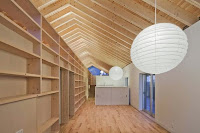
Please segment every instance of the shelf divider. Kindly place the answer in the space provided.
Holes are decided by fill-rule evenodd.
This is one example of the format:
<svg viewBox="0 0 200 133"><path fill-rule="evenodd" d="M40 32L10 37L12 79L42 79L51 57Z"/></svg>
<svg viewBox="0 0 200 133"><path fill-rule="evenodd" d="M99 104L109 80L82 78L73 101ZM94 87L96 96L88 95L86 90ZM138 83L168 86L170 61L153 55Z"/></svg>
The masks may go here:
<svg viewBox="0 0 200 133"><path fill-rule="evenodd" d="M44 132L49 128L60 119L58 117L54 117L52 118L51 118L38 128L38 133L43 133Z"/></svg>
<svg viewBox="0 0 200 133"><path fill-rule="evenodd" d="M33 98L37 97L37 94L26 94L26 95L12 96L13 97L0 98L0 105L6 104L19 101Z"/></svg>

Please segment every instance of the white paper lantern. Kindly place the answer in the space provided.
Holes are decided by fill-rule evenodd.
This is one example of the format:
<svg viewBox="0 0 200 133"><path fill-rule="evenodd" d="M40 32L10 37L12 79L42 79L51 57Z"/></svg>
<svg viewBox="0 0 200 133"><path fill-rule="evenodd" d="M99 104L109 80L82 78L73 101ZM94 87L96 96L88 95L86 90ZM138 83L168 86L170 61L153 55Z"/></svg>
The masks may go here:
<svg viewBox="0 0 200 133"><path fill-rule="evenodd" d="M177 26L173 24L167 23L159 23L148 27L138 34L133 43L131 49L131 59L134 65L140 70L144 72L154 74L158 74L166 72L176 67L184 58L187 52L188 46L187 37L183 30L181 29Z"/></svg>
<svg viewBox="0 0 200 133"><path fill-rule="evenodd" d="M123 76L123 71L120 67L116 66L112 67L109 71L109 74L110 78L114 80L118 80L122 78Z"/></svg>

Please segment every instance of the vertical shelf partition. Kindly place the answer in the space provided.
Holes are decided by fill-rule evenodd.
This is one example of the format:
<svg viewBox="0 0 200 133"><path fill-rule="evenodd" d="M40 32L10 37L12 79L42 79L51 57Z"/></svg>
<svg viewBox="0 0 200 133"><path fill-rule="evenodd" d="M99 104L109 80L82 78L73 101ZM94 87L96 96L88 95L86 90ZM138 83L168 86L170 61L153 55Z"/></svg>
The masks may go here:
<svg viewBox="0 0 200 133"><path fill-rule="evenodd" d="M36 120L37 126L36 132L40 133L47 132L59 132L59 100L60 68L69 71L69 77L71 74L69 89L71 103L69 105L70 115L74 115L76 112L86 100L85 92L86 92L85 74L86 70L84 66L78 58L68 46L65 42L57 33L46 20L32 4L29 0L5 0L1 1L0 8L0 57L2 58L0 68L0 80L4 81L4 83L0 83L1 90L0 91L0 106L4 106L5 104L17 102L29 99L36 99Z"/></svg>
<svg viewBox="0 0 200 133"><path fill-rule="evenodd" d="M42 45L42 52L41 57L42 61L41 72L42 70L41 77L41 85L41 93L40 93L38 98L37 99L37 109L39 113L38 112L37 123L38 130L37 128L38 133L49 132L58 132L59 130L59 74L60 70L59 63L59 53L60 55L59 46L59 36L45 19L42 16L42 25L41 29L42 35L42 41L41 39ZM46 113L48 114L44 115L42 115Z"/></svg>

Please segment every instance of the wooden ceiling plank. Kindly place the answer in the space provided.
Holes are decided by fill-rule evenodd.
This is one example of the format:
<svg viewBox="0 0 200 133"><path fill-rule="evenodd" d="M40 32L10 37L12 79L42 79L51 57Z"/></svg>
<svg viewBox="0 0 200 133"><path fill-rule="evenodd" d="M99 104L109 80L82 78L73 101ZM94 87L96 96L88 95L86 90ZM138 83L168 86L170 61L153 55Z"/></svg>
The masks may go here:
<svg viewBox="0 0 200 133"><path fill-rule="evenodd" d="M96 60L89 57L89 58L84 59L83 62L88 65L88 64L92 64L90 65L89 66L89 67L93 65L94 66L98 68L100 68L100 70L102 70L106 72L108 71L109 74L109 72L110 68L104 68L106 67L98 62L96 62ZM121 65L121 66L117 64L114 64L123 68L125 65ZM103 70L106 69L107 71ZM81 60L83 59L81 58L80 58Z"/></svg>
<svg viewBox="0 0 200 133"><path fill-rule="evenodd" d="M127 21L118 16L107 10L94 3L93 3L89 0L71 0L70 3L70 4L79 9L84 10L85 13L86 11L85 9L86 7L89 13L87 14L93 15L91 16L97 19L103 18L108 20L125 29L129 31L130 32L135 33L133 34L137 35L142 29ZM137 31L137 34L136 33L135 31Z"/></svg>
<svg viewBox="0 0 200 133"><path fill-rule="evenodd" d="M61 15L60 19L56 19L56 21L51 22L52 27L56 29L64 24L66 24L66 22L67 22L74 17L73 16L71 13L67 13L65 17L62 17Z"/></svg>
<svg viewBox="0 0 200 133"><path fill-rule="evenodd" d="M91 54L94 55L96 57L96 59L100 60L106 63L106 64L108 64L108 65L116 65L116 61L113 60L113 58L109 57L109 59L102 56L99 57L99 56L96 56L96 54L94 54L92 51ZM117 62L119 66L119 65L122 66L126 64L119 61ZM83 49L75 52L83 52L88 50L85 50ZM80 56L79 58L81 58ZM111 62L110 60L112 60ZM111 59L109 60L109 59Z"/></svg>
<svg viewBox="0 0 200 133"><path fill-rule="evenodd" d="M94 60L90 58L86 60L83 60L83 61L86 66L86 68L88 68L92 66L94 66L100 70L102 70L107 73L109 73L109 69L108 69L104 67L99 63L94 61Z"/></svg>
<svg viewBox="0 0 200 133"><path fill-rule="evenodd" d="M200 0L198 3L197 1L199 0L184 0L186 1L192 5L200 9Z"/></svg>
<svg viewBox="0 0 200 133"><path fill-rule="evenodd" d="M101 61L96 59L96 58L89 55L86 56L89 56L90 60L89 58L89 62L91 62L96 65L97 65L97 69L98 67L101 71L102 70L106 72L109 72L109 70L112 66L109 65L103 62L101 62ZM85 61L84 59L83 61Z"/></svg>
<svg viewBox="0 0 200 133"><path fill-rule="evenodd" d="M135 1L129 0L110 0L117 3L124 7L133 12L153 23L155 23L155 12L152 10L145 7L139 3ZM157 13L157 22L160 23L173 23L172 21ZM177 25L182 28L183 28L182 25Z"/></svg>
<svg viewBox="0 0 200 133"><path fill-rule="evenodd" d="M88 43L95 47L99 48L99 51L105 51L105 50L109 53L110 53L114 56L118 56L116 57L127 62L128 61L130 61L130 57L128 53L126 56L126 53L122 53L116 49L112 49L112 47L108 47L97 45L99 44L94 43L90 40L91 41L86 40L88 38L85 37L83 37L81 38L85 40L87 41L87 45ZM72 44L68 44L70 45L74 44L73 42ZM75 50L74 48L73 50Z"/></svg>
<svg viewBox="0 0 200 133"><path fill-rule="evenodd" d="M87 59L87 55L88 56L93 59L95 59L96 61L101 63L102 64L104 64L102 65L107 67L104 67L110 69L112 66L102 61L97 59L97 61L96 58L97 57L95 57L91 54L87 53L89 54L86 54L80 58L85 59L83 58Z"/></svg>
<svg viewBox="0 0 200 133"><path fill-rule="evenodd" d="M75 30L74 29L74 34L71 34L74 36L71 36L67 39L64 40L68 43L66 44L70 44L70 43L74 37L76 37L78 35L84 36L88 38L88 40L92 40L94 44L101 46L107 47L107 48L111 47L111 49L116 50L118 50L119 55L120 54L126 53L128 52L129 54L130 50L123 50L110 43L109 44L104 41L101 40L97 37L91 36L91 35L86 33L83 31L79 29ZM75 34L77 35L74 35Z"/></svg>
<svg viewBox="0 0 200 133"><path fill-rule="evenodd" d="M97 63L96 65L95 62L96 64L95 59L90 59L90 61L88 62L92 62L92 65L93 63L96 67ZM113 66L118 66L122 68L126 66L126 65L117 64L117 63ZM99 69L101 65L102 66L105 68L102 64L99 63L98 65ZM109 72L110 69L107 68Z"/></svg>
<svg viewBox="0 0 200 133"><path fill-rule="evenodd" d="M53 23L53 21L58 20L62 19L61 18L61 17L70 12L71 12L71 6L69 5L67 6L65 6L67 7L63 9L58 11L58 9L54 14L47 16L46 17L47 21L51 23ZM59 19L59 18L60 18L60 19Z"/></svg>
<svg viewBox="0 0 200 133"><path fill-rule="evenodd" d="M124 51L117 47L111 44L109 45L106 43L102 41L95 37L90 36L92 35L86 34L82 31L79 31L78 28L75 32L74 30L74 34L73 33L71 37L70 35L70 41L64 40L68 43L66 44L70 44L75 37L79 35L85 37L90 41L92 41L95 45L106 47L111 49L111 52L113 50L117 50L118 53L124 55L122 54L126 54L130 52L130 50ZM77 35L74 35L75 33Z"/></svg>
<svg viewBox="0 0 200 133"><path fill-rule="evenodd" d="M161 11L167 14L177 20L178 20L188 26L190 26L196 22L197 22L198 18L193 15L192 13L188 12L180 7L167 0L165 0L163 3L163 0L157 0L157 8ZM154 0L142 0L145 2L150 5L154 7L155 5Z"/></svg>
<svg viewBox="0 0 200 133"><path fill-rule="evenodd" d="M128 60L130 61L126 60L125 61L125 58L123 58L119 55L115 54L111 54L110 51L106 50L99 49L99 48L95 46L88 46L88 45L91 45L87 43L87 46L89 47L86 47L82 45L85 43L79 43L80 46L75 48L73 51L75 51L83 49L92 50L96 51L95 54L100 53L104 54L105 52L105 55L110 55L108 56L119 60L125 63L128 63L132 61ZM71 45L70 46L69 44L70 48L72 48Z"/></svg>
<svg viewBox="0 0 200 133"><path fill-rule="evenodd" d="M73 50L75 51L84 49L96 51L95 52L94 54L100 53L98 55L98 56L102 56L101 53L103 54L103 58L105 54L106 55L110 55L108 56L119 60L125 63L131 62L123 59L125 58L123 58L119 55L115 54L111 54L108 50L104 49L106 50L102 50L95 46L91 46L90 44L87 44L88 47L80 46ZM70 47L72 46L70 45L69 45Z"/></svg>
<svg viewBox="0 0 200 133"><path fill-rule="evenodd" d="M98 34L97 32L97 34L92 31L93 30L90 31L82 27L78 24L77 24L72 27L70 27L70 29L75 28L73 30L77 29L81 29L79 30L83 31L88 34L92 35L93 37L102 38L100 39L107 41L110 45L110 43L114 45L115 46L125 49L129 51L130 47L130 45L128 48L123 45L119 43L114 40L111 39L106 36L102 35L104 34ZM73 33L73 32L71 29L70 33L68 29L63 32L68 33L61 36L65 39L66 39L67 37L69 41L69 38L68 37L72 35Z"/></svg>
<svg viewBox="0 0 200 133"><path fill-rule="evenodd" d="M100 45L93 42L93 40L90 40L86 37L88 36L81 35L82 38L80 38L85 40L83 41L87 41L87 42L92 44L92 46L94 46L102 48L104 50L108 50L111 52L109 53L114 53L114 55L119 55L119 57L124 57L122 59L130 61L130 55L124 52L123 54L120 50L116 49L112 49L112 46L110 46ZM72 45L77 41L74 42L68 45Z"/></svg>
<svg viewBox="0 0 200 133"><path fill-rule="evenodd" d="M62 7L67 5L67 3L68 5L70 0L59 0L57 1L56 2L49 5L41 10L39 11L43 14L41 15L45 15L44 16L52 12L56 13L54 12L57 10L58 12L59 8L63 8Z"/></svg>
<svg viewBox="0 0 200 133"><path fill-rule="evenodd" d="M70 27L75 25L76 24L76 20L72 18L71 17L68 21L67 19L67 23L62 23L62 25L60 25L60 26L55 28L55 29L59 34L64 31Z"/></svg>
<svg viewBox="0 0 200 133"><path fill-rule="evenodd" d="M68 45L71 46L73 50L75 50L79 48L83 47L85 46L77 46L76 43L77 43L81 44L82 43L86 43L88 46L89 49L91 47L98 48L96 49L102 52L106 51L111 54L112 54L113 57L116 57L123 61L128 62L132 61L130 60L130 56L125 54L126 53L122 54L121 54L117 51L113 50L111 51L108 47L104 47L103 45L103 47L99 47L99 45L96 45L96 44L92 42L87 40L87 38L83 37L84 41L80 43L79 42L79 40L77 40L71 44Z"/></svg>
<svg viewBox="0 0 200 133"><path fill-rule="evenodd" d="M139 17L123 8L122 7L122 6L117 5L116 2L108 0L103 0L105 1L99 0L92 0L95 4L94 4L96 9L96 7L95 3L96 4L115 14L132 24L142 29L144 29L149 26L152 25L152 22L147 21L147 20L140 17ZM80 0L78 1L82 1L86 2L91 0L84 1L86 0Z"/></svg>
<svg viewBox="0 0 200 133"><path fill-rule="evenodd" d="M93 49L93 51L86 49L80 49L75 51L77 52L75 53L82 53L84 51L88 51L98 59L108 64L114 66L112 65L116 65L116 63L120 64L120 66L122 66L126 64L128 64L123 62L122 62L112 57L109 57L108 54L106 58L105 56L107 55L102 55L102 53L98 51L94 51Z"/></svg>
<svg viewBox="0 0 200 133"><path fill-rule="evenodd" d="M86 31L91 34L92 33L106 40L107 40L112 43L120 45L123 47L127 47L129 49L131 48L131 44L129 42L129 44L119 39L109 35L109 34L104 33L106 32L102 33L91 28L86 25L85 25L82 23L77 21L76 24L78 27L79 28L85 31ZM63 36L65 35L61 34L64 32L61 32L60 35Z"/></svg>
<svg viewBox="0 0 200 133"><path fill-rule="evenodd" d="M49 1L38 7L38 9L39 11L46 7L47 7L52 4L58 1L59 0L47 0Z"/></svg>
<svg viewBox="0 0 200 133"><path fill-rule="evenodd" d="M91 35L93 37L97 38L102 41L105 42L106 42L107 45L112 45L118 48L122 48L121 49L128 52L129 50L130 52L130 48L123 47L123 46L119 44L114 42L115 41L109 40L107 40L103 38L102 37L90 32L91 31L85 30L84 31L81 27L80 29L80 26L73 26L75 27L70 27L70 29L71 31L67 30L67 34L63 35L62 38L69 41L70 38L68 37L72 36L72 35L74 32L73 30L75 30L77 29L78 30L81 32L85 33L83 34ZM74 29L72 30L71 29Z"/></svg>
<svg viewBox="0 0 200 133"><path fill-rule="evenodd" d="M112 21L100 15L78 3L70 3L72 4L74 8L72 8L72 12L76 12L76 14L80 14L80 10L81 12L81 13L85 14L98 21L99 22L100 22L106 25L114 30L115 30L122 33L127 36L133 36L133 37L138 34L141 30L140 28L135 27L135 29L131 32L129 31L130 29L129 30L125 29ZM77 9L76 11L73 9Z"/></svg>
<svg viewBox="0 0 200 133"><path fill-rule="evenodd" d="M119 37L125 40L130 39L128 40L133 40L131 39L135 38L135 35L129 32L128 34L128 32L118 31L118 30L106 25L105 24L101 22L96 20L88 15L82 12L77 10L76 8L72 7L72 9L71 9L73 14L76 19L80 20L80 19L85 22L87 21L88 22L92 25L95 26L97 26L102 29L112 34L117 37ZM52 20L58 19L61 15L66 13L65 9L64 11L63 9L60 13L56 14L55 13L52 17L52 19L49 17L46 19L50 22L54 21ZM60 24L59 21L58 23Z"/></svg>
<svg viewBox="0 0 200 133"><path fill-rule="evenodd" d="M37 8L46 4L52 1L56 1L54 0L30 0L34 5L36 8Z"/></svg>
<svg viewBox="0 0 200 133"><path fill-rule="evenodd" d="M56 28L56 31L59 33L63 31L69 27L69 26L74 24L77 23L80 25L84 25L86 27L92 28L92 30L95 30L101 33L102 34L103 34L111 38L115 38L114 39L116 38L117 40L120 39L120 40L125 42L129 44L132 44L133 40L132 40L128 38L121 38L116 36L105 30L104 30L101 28L95 25L91 25L93 24L88 21L83 19L82 19L79 17L75 18L70 19L72 20L68 20L68 23L62 25Z"/></svg>
<svg viewBox="0 0 200 133"><path fill-rule="evenodd" d="M88 68L92 66L94 66L100 70L102 70L107 73L109 73L109 69L104 67L105 66L103 66L98 62L96 62L92 59L88 60L84 60L84 61L88 67Z"/></svg>
<svg viewBox="0 0 200 133"><path fill-rule="evenodd" d="M118 49L114 47L107 45L109 46L101 45L101 43L99 44L94 41L96 40L92 41L94 40L91 40L91 36L90 38L86 38L89 36L84 36L81 32L80 35L74 37L71 42L68 43L68 45L74 44L77 40L85 39L83 40L86 41L90 42L94 45L102 48L109 49L110 49L110 52L113 52L113 50L115 54L119 54L120 55L126 59L129 59L130 58L129 55L126 55L126 52L122 52Z"/></svg>
<svg viewBox="0 0 200 133"><path fill-rule="evenodd" d="M94 29L101 29L101 30L110 34L121 39L122 40L127 41L125 42L132 43L133 41L133 40L136 36L133 38L131 38L131 39L126 36L123 35L115 31L110 28L103 26L94 24L94 22L89 21L75 14L74 13L74 17L77 21L78 20Z"/></svg>
<svg viewBox="0 0 200 133"><path fill-rule="evenodd" d="M56 14L65 9L69 7L71 7L71 5L69 4L65 4L67 5L64 5L57 9L52 11L45 15L43 16L46 18L50 17Z"/></svg>
<svg viewBox="0 0 200 133"><path fill-rule="evenodd" d="M74 7L71 9L72 11L76 16L76 17L78 16L82 18L83 20L83 18L88 21L96 25L97 25L107 31L109 31L113 33L114 33L115 36L119 36L119 37L123 36L122 38L126 37L130 37L128 38L131 39L135 38L135 35L133 33L126 31L127 32L123 32L124 29L121 28L122 33L121 33L114 28L116 27L112 28L108 27L111 26L113 27L111 23L109 26L108 26L103 23L100 21L98 21L86 14L82 12L81 12L75 8ZM60 20L61 17L63 17L61 16L67 13L69 13L69 9L65 9L61 10L60 12L58 12L55 14L49 17L47 17L47 20L51 23L53 22L51 21ZM62 22L59 21L52 25L53 27L58 26L62 23ZM62 20L63 22L63 23L67 20Z"/></svg>

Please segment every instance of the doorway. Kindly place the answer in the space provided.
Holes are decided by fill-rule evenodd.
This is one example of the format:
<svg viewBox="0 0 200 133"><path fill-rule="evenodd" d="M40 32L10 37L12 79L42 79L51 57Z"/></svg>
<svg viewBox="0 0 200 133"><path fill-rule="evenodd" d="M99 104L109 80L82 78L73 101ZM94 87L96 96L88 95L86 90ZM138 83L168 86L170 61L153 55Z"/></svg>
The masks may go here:
<svg viewBox="0 0 200 133"><path fill-rule="evenodd" d="M60 101L60 123L62 124L66 124L69 120L71 118L74 116L75 109L74 104L74 88L75 90L74 83L74 73L69 71L65 69L61 69L60 72L60 91L61 89L60 98L61 98Z"/></svg>
<svg viewBox="0 0 200 133"><path fill-rule="evenodd" d="M75 93L74 95L75 91L74 93L75 88L74 81L74 73L73 72L69 72L69 118L72 118L74 116L75 110L75 101L74 97Z"/></svg>
<svg viewBox="0 0 200 133"><path fill-rule="evenodd" d="M69 120L69 71L64 69L61 69L60 72L60 93L61 91L60 96L60 107L61 105L60 114L61 114L60 117L60 123L63 124L67 123Z"/></svg>
<svg viewBox="0 0 200 133"><path fill-rule="evenodd" d="M155 75L149 74L142 74L142 87L143 93L142 102L143 100L142 105L142 107L143 111L147 113L153 117L155 117Z"/></svg>

